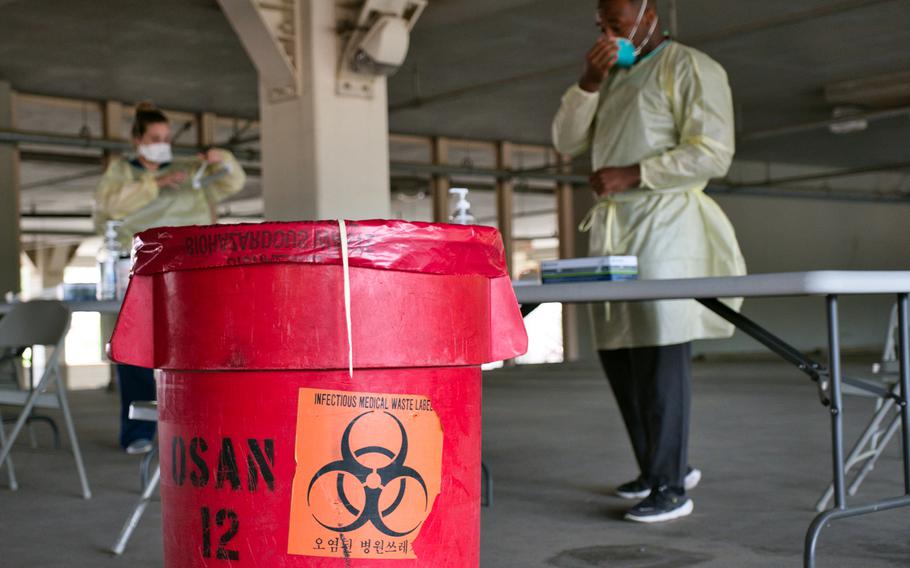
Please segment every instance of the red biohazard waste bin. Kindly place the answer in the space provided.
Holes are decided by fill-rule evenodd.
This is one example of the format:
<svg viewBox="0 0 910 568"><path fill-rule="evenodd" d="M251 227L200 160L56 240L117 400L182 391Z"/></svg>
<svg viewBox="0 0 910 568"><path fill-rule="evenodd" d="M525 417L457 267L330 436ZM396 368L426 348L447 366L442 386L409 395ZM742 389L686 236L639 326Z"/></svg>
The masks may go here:
<svg viewBox="0 0 910 568"><path fill-rule="evenodd" d="M168 568L210 566L267 567L474 567L479 566L481 414L481 363L514 357L526 351L527 337L509 279L499 232L483 227L385 221L341 222L328 221L150 229L136 236L133 274L110 345L111 358L117 362L158 369L159 435L165 564Z"/></svg>

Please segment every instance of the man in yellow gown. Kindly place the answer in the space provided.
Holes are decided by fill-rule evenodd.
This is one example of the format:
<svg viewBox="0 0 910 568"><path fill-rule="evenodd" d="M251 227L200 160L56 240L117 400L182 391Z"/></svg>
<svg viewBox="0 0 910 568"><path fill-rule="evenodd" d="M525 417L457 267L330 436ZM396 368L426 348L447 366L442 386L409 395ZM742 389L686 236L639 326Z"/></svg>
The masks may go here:
<svg viewBox="0 0 910 568"><path fill-rule="evenodd" d="M735 152L731 91L723 68L707 55L655 33L658 17L653 0L600 0L597 13L602 34L587 55L584 75L565 94L552 126L554 147L563 154L578 155L590 149L592 157L592 186L599 199L581 228L590 231L590 255L637 255L641 279L742 275L746 268L732 226L718 205L703 192L710 178L725 176ZM623 416L641 476L616 488L618 496L642 500L625 515L628 520L659 523L691 514L693 503L685 491L697 485L702 473L688 466L688 444L692 340L730 337L733 327L692 300L653 302L619 302L592 306L595 335L601 360Z"/></svg>

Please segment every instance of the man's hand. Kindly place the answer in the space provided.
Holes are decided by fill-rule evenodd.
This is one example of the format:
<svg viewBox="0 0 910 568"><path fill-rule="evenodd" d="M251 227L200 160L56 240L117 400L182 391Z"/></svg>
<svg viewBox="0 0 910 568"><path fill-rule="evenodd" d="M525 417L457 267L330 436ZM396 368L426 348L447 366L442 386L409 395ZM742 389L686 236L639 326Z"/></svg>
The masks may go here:
<svg viewBox="0 0 910 568"><path fill-rule="evenodd" d="M615 64L618 56L618 48L613 34L608 28L605 34L601 35L587 54L584 74L578 84L584 91L595 92L599 90L601 84Z"/></svg>
<svg viewBox="0 0 910 568"><path fill-rule="evenodd" d="M156 182L159 188L170 187L176 188L188 178L187 172L181 171L175 171L157 178L156 177Z"/></svg>
<svg viewBox="0 0 910 568"><path fill-rule="evenodd" d="M592 188L597 195L604 197L633 188L639 187L641 183L640 165L634 165L625 167L609 167L600 169L590 175L590 181Z"/></svg>

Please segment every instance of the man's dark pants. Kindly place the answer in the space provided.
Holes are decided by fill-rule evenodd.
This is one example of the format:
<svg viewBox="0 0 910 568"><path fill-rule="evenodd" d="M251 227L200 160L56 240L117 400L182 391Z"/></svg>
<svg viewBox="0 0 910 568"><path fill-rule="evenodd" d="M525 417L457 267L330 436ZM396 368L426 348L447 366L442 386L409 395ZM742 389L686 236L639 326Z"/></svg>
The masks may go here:
<svg viewBox="0 0 910 568"><path fill-rule="evenodd" d="M153 440L155 433L156 426L154 422L129 420L129 408L131 403L137 401L152 401L156 399L156 386L152 369L143 368L130 365L118 364L116 369L121 399L121 418L120 441L121 446L125 448L132 442L141 439Z"/></svg>
<svg viewBox="0 0 910 568"><path fill-rule="evenodd" d="M688 463L688 440L691 403L691 342L668 346L630 348L599 351L600 358L621 412L641 473L653 488L667 486L682 491Z"/></svg>

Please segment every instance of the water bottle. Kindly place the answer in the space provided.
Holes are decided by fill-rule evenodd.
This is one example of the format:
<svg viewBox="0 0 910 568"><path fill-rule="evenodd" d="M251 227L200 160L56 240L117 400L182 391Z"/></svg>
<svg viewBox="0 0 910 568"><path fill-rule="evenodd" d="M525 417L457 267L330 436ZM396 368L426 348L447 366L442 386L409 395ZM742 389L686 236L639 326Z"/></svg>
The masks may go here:
<svg viewBox="0 0 910 568"><path fill-rule="evenodd" d="M118 264L123 250L118 239L118 231L123 222L110 220L106 224L103 243L97 256L100 277L96 296L98 300L117 300L118 282Z"/></svg>

